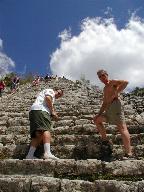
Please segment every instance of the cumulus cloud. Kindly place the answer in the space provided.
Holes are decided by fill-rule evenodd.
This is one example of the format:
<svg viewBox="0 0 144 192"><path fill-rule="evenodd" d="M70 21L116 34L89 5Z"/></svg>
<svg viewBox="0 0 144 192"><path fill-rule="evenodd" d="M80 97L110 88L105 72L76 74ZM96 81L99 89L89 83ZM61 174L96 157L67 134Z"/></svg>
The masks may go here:
<svg viewBox="0 0 144 192"><path fill-rule="evenodd" d="M3 43L1 39L0 40L0 77L1 77L10 72L11 67L14 67L15 65L14 61L10 58L4 53L3 52Z"/></svg>
<svg viewBox="0 0 144 192"><path fill-rule="evenodd" d="M102 85L96 76L96 71L100 69L104 69L108 71L109 74L112 79L125 79L129 81L128 89L130 89L138 86L143 87L144 77L143 73L144 69L144 45L143 41L144 37L144 22L139 18L133 15L123 29L118 29L113 19L92 18L88 18L81 22L81 33L77 36L73 36L70 34L70 30L62 32L61 35L61 41L60 46L51 56L50 66L53 73L59 76L64 76L67 78L74 80L80 79L82 73L83 75L93 83L100 86Z"/></svg>
<svg viewBox="0 0 144 192"><path fill-rule="evenodd" d="M71 37L71 28L68 29L70 30L66 30L66 29L62 32L60 33L58 37L61 38L62 41L66 41L70 39Z"/></svg>
<svg viewBox="0 0 144 192"><path fill-rule="evenodd" d="M105 15L109 17L113 17L112 12L112 8L111 7L107 7L105 11L104 12Z"/></svg>
<svg viewBox="0 0 144 192"><path fill-rule="evenodd" d="M0 38L0 51L2 47L2 40Z"/></svg>

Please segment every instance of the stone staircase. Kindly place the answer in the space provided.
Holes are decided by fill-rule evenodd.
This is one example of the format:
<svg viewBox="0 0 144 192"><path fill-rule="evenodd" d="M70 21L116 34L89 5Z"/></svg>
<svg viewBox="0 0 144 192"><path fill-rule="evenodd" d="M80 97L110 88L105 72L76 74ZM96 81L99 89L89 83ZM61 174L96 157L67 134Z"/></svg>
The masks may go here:
<svg viewBox="0 0 144 192"><path fill-rule="evenodd" d="M137 102L143 98L136 99L132 96L124 94L125 110L126 121L131 135L132 144L134 153L137 160L129 160L121 161L123 153L121 137L115 126L106 124L108 136L114 143L112 157L101 160L102 148L100 137L94 125L91 120L94 114L97 113L100 107L102 98L102 92L93 86L85 84L79 81L75 82L65 79L59 79L59 81L52 80L46 84L43 82L37 87L33 87L29 84L20 86L19 91L14 94L4 94L0 101L0 174L0 192L81 192L144 192L144 118L141 104ZM28 150L30 141L28 113L31 105L35 99L38 92L49 87L54 88L58 87L64 89L64 96L56 101L55 106L59 114L60 120L57 122L53 122L52 139L52 152L61 159L57 160L42 160L43 150L43 146L40 146L35 155L41 159L35 160L24 160Z"/></svg>

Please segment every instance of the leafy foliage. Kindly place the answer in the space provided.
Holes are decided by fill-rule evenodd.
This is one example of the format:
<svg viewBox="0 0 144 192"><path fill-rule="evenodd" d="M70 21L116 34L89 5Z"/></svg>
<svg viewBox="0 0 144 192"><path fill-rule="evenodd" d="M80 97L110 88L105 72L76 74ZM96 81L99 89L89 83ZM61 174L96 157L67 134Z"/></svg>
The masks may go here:
<svg viewBox="0 0 144 192"><path fill-rule="evenodd" d="M144 88L142 88L136 87L131 93L138 96L144 96Z"/></svg>
<svg viewBox="0 0 144 192"><path fill-rule="evenodd" d="M4 79L6 86L9 86L7 87L11 86L11 82L12 78L14 78L16 75L16 73L12 72L8 74L7 74Z"/></svg>
<svg viewBox="0 0 144 192"><path fill-rule="evenodd" d="M33 74L31 73L29 73L24 76L20 77L20 82L21 86L23 84L29 83L27 82L32 82L34 78ZM6 75L3 79L6 85L6 86L10 87L11 85L11 80L16 76L20 76L16 74L17 73L12 72L8 74L6 74Z"/></svg>

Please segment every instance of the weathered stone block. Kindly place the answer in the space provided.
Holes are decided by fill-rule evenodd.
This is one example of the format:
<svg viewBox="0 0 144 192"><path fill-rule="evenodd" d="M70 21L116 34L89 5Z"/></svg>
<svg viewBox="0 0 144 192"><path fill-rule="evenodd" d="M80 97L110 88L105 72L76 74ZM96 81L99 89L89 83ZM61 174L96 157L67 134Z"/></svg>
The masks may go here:
<svg viewBox="0 0 144 192"><path fill-rule="evenodd" d="M105 163L104 170L105 173L117 176L121 176L121 175L125 176L132 175L130 176L135 175L144 175L144 161L140 160L127 160L123 161L116 161L108 163Z"/></svg>
<svg viewBox="0 0 144 192"><path fill-rule="evenodd" d="M58 160L55 167L55 171L56 175L72 175L76 174L76 161L73 159L65 159L67 160L62 159L60 160Z"/></svg>

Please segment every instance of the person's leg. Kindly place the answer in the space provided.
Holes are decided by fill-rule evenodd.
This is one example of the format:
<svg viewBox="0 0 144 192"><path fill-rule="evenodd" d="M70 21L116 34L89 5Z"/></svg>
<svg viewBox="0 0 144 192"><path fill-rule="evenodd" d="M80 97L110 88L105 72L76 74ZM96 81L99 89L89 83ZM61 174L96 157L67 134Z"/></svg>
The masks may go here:
<svg viewBox="0 0 144 192"><path fill-rule="evenodd" d="M15 88L15 82L13 85L12 93L15 93L15 90L16 86Z"/></svg>
<svg viewBox="0 0 144 192"><path fill-rule="evenodd" d="M50 146L51 135L49 131L44 131L42 138L44 146L44 159L59 159L53 155L52 155L51 151Z"/></svg>
<svg viewBox="0 0 144 192"><path fill-rule="evenodd" d="M103 116L97 116L99 117L95 116L93 120L97 128L99 133L101 136L102 140L107 140L106 130L103 124L103 122L106 122L106 118Z"/></svg>
<svg viewBox="0 0 144 192"><path fill-rule="evenodd" d="M47 153L48 155L51 154L50 148L50 144L51 136L49 131L45 131L43 134L43 139L44 149L44 153Z"/></svg>
<svg viewBox="0 0 144 192"><path fill-rule="evenodd" d="M124 147L125 151L126 154L131 156L132 154L132 149L131 145L130 136L129 132L125 123L120 123L116 125L118 126L117 127L119 131L121 134Z"/></svg>
<svg viewBox="0 0 144 192"><path fill-rule="evenodd" d="M97 118L97 115L94 119L94 121L98 130L98 131L101 136L101 142L100 142L101 144L99 150L100 154L99 152L99 158L103 161L110 161L112 158L112 154L113 150L112 141L109 140L109 138L107 138L106 131L105 126L104 128L103 122L106 122L106 118L103 116L98 116Z"/></svg>
<svg viewBox="0 0 144 192"><path fill-rule="evenodd" d="M34 154L38 145L41 143L42 139L42 134L38 132L36 132L35 135L36 136L32 138L30 146L29 151L26 157L26 159L36 159L36 156L35 158Z"/></svg>

